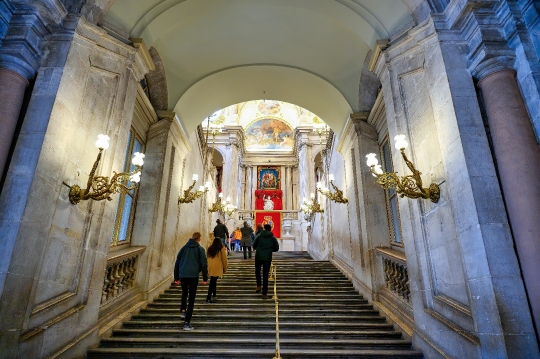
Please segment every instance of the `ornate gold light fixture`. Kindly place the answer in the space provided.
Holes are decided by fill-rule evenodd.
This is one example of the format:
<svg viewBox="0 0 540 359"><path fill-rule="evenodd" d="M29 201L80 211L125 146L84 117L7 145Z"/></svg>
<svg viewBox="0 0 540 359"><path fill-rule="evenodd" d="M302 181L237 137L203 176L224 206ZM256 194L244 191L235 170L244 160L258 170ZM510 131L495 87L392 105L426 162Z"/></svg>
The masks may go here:
<svg viewBox="0 0 540 359"><path fill-rule="evenodd" d="M324 211L319 204L316 197L314 193L310 193L310 201L307 201L305 197L303 199L303 203L300 207L302 212L304 212L304 217L307 221L308 220L314 215L317 213L323 213Z"/></svg>
<svg viewBox="0 0 540 359"><path fill-rule="evenodd" d="M225 206L229 199L227 197L227 199L226 203L222 203L222 199L223 195L221 192L218 196L218 200L214 203L212 205L209 209L209 212L213 213L214 212L221 212L224 210Z"/></svg>
<svg viewBox="0 0 540 359"><path fill-rule="evenodd" d="M230 217L237 209L237 206L234 205L230 203L228 203L227 205L226 203L224 210L223 208L223 213Z"/></svg>
<svg viewBox="0 0 540 359"><path fill-rule="evenodd" d="M198 198L200 198L204 193L208 192L208 191L210 187L210 182L206 182L204 186L199 186L199 190L192 192L192 190L198 180L198 175L194 174L192 177L193 182L191 186L186 190L184 190L184 196L178 198L178 203L191 203Z"/></svg>
<svg viewBox="0 0 540 359"><path fill-rule="evenodd" d="M408 167L414 173L410 175L400 177L395 173L387 173L383 171L376 158L376 154L372 153L366 155L367 159L367 165L371 168L370 170L377 179L377 183L381 185L385 189L394 188L398 194L402 197L430 199L433 203L437 203L440 197L440 189L438 185L434 183L430 184L429 188L423 188L421 174L408 159L404 152L408 145L404 135L398 135L394 137L396 149L400 150L402 156Z"/></svg>
<svg viewBox="0 0 540 359"><path fill-rule="evenodd" d="M90 199L98 201L106 199L110 201L112 199L110 195L116 193L124 192L126 193L136 188L140 180L141 172L144 161L144 154L136 152L132 160L132 164L135 165L135 169L130 173L117 173L113 171L113 175L111 178L104 176L95 176L95 172L101 159L103 151L109 148L109 136L100 134L95 144L100 151L90 173L86 189L82 189L77 185L70 186L69 199L72 204L77 204L82 200L88 200ZM134 184L128 187L130 181Z"/></svg>
<svg viewBox="0 0 540 359"><path fill-rule="evenodd" d="M334 192L331 191L328 187L324 186L322 182L317 182L316 187L318 192L322 194L331 200L337 203L348 203L348 199L344 197L343 196L343 191L342 191L333 183L334 179L334 178L333 174L329 174L329 181L334 190Z"/></svg>

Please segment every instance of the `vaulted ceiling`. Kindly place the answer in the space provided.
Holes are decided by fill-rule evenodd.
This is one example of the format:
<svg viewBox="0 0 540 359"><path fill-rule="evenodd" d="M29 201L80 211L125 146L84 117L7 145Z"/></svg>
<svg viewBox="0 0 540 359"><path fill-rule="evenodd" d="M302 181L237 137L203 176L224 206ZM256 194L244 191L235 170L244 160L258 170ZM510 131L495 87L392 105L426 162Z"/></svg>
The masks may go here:
<svg viewBox="0 0 540 359"><path fill-rule="evenodd" d="M360 74L365 57L378 39L387 39L413 21L405 6L398 0L116 0L104 20L128 33L131 38L143 38L148 47L153 46L160 54L166 72L170 109L176 111L189 133L207 116L221 108L243 101L266 98L294 103L316 113L339 134L349 113L358 109L358 95Z"/></svg>

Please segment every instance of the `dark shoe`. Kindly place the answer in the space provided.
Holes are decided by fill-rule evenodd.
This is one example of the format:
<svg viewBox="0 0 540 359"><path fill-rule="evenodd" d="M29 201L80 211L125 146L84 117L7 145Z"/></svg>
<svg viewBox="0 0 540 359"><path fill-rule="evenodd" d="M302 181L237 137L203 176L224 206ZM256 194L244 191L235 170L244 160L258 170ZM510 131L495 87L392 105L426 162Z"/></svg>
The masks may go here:
<svg viewBox="0 0 540 359"><path fill-rule="evenodd" d="M214 301L210 299L211 300L206 300L207 305L208 304L213 304L217 302L215 301Z"/></svg>
<svg viewBox="0 0 540 359"><path fill-rule="evenodd" d="M183 330L188 331L194 330L194 327L190 325L192 324L188 323L184 323Z"/></svg>
<svg viewBox="0 0 540 359"><path fill-rule="evenodd" d="M262 289L261 286L257 286L255 293L260 293Z"/></svg>
<svg viewBox="0 0 540 359"><path fill-rule="evenodd" d="M183 311L181 313L181 318L184 319L185 319L186 315L186 313L187 312Z"/></svg>
<svg viewBox="0 0 540 359"><path fill-rule="evenodd" d="M262 299L269 299L269 296L267 295L262 295Z"/></svg>

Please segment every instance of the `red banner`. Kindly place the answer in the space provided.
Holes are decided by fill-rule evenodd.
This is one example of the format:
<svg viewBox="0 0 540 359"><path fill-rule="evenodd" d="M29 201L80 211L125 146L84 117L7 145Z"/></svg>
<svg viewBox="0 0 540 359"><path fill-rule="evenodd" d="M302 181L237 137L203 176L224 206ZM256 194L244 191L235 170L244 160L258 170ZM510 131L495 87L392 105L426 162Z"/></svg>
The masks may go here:
<svg viewBox="0 0 540 359"><path fill-rule="evenodd" d="M255 210L264 210L264 198L269 197L273 201L274 205L274 210L283 210L282 199L282 190L255 190L255 195L256 199L255 204Z"/></svg>
<svg viewBox="0 0 540 359"><path fill-rule="evenodd" d="M282 213L275 211L255 211L255 229L258 224L270 224L272 227L272 232L276 238L281 238L281 217Z"/></svg>

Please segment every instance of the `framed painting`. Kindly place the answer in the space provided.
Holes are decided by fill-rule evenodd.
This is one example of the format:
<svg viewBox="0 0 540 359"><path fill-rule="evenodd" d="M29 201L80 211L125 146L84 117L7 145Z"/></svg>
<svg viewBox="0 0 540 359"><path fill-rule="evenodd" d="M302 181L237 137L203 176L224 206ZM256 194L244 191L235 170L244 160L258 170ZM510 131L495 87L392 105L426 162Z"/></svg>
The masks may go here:
<svg viewBox="0 0 540 359"><path fill-rule="evenodd" d="M258 189L270 190L280 189L280 168L275 166L258 166Z"/></svg>

